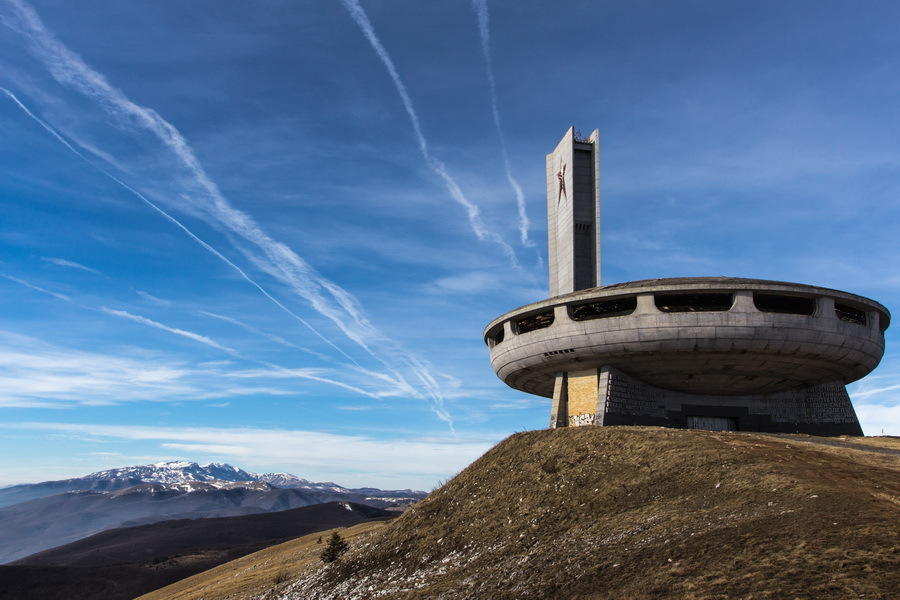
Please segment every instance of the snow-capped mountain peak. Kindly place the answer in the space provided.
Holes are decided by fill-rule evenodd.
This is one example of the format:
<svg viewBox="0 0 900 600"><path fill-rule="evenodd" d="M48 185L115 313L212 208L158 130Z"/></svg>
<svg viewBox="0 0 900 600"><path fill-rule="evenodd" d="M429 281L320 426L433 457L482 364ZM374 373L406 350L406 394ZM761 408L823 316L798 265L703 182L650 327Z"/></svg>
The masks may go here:
<svg viewBox="0 0 900 600"><path fill-rule="evenodd" d="M185 461L168 461L149 464L111 469L90 474L84 479L93 480L125 480L136 483L155 483L176 484L192 482L227 481L225 482L256 481L255 476L241 469L222 463L210 463L202 466L195 462Z"/></svg>
<svg viewBox="0 0 900 600"><path fill-rule="evenodd" d="M277 487L303 489L343 493L349 493L350 490L333 482L313 482L303 478L297 477L291 473L273 473L253 474L258 481L263 481Z"/></svg>

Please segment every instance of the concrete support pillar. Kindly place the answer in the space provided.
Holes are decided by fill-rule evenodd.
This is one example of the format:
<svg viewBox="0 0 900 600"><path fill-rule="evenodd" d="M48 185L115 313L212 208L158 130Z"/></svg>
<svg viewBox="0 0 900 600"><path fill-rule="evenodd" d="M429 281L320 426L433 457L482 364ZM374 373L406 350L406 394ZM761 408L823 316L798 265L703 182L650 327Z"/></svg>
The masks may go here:
<svg viewBox="0 0 900 600"><path fill-rule="evenodd" d="M743 313L754 312L758 312L753 301L753 292L751 291L742 290L734 292L734 304L732 305L731 312L739 312Z"/></svg>
<svg viewBox="0 0 900 600"><path fill-rule="evenodd" d="M567 307L565 304L554 306L554 324L558 324L571 322L571 319L569 317Z"/></svg>
<svg viewBox="0 0 900 600"><path fill-rule="evenodd" d="M607 401L610 395L611 372L609 366L603 366L598 371L598 396L597 411L595 417L595 424L601 426L605 424L605 417L607 410Z"/></svg>
<svg viewBox="0 0 900 600"><path fill-rule="evenodd" d="M568 425L568 401L567 376L565 372L556 373L555 379L550 421L550 428L564 427Z"/></svg>
<svg viewBox="0 0 900 600"><path fill-rule="evenodd" d="M636 297L637 302L636 311L632 314L652 314L661 312L656 307L653 294L640 294Z"/></svg>
<svg viewBox="0 0 900 600"><path fill-rule="evenodd" d="M873 311L866 311L867 326L873 334L877 334L880 329L880 316L877 312Z"/></svg>
<svg viewBox="0 0 900 600"><path fill-rule="evenodd" d="M830 319L836 318L835 309L835 302L833 297L821 296L817 298L817 305L815 317Z"/></svg>

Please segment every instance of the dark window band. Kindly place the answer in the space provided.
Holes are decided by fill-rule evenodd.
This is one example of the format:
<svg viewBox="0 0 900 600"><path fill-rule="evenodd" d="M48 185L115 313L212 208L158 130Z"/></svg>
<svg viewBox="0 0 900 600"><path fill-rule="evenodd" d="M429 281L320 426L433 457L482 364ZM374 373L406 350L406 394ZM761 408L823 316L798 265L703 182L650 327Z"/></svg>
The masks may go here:
<svg viewBox="0 0 900 600"><path fill-rule="evenodd" d="M662 312L695 312L718 311L726 311L730 309L733 303L733 293L698 293L696 294L658 294L654 296L656 307Z"/></svg>
<svg viewBox="0 0 900 600"><path fill-rule="evenodd" d="M632 314L635 310L637 305L637 298L633 296L631 297L621 298L576 304L569 305L567 308L570 318L575 321L581 321L600 318L623 316Z"/></svg>
<svg viewBox="0 0 900 600"><path fill-rule="evenodd" d="M816 302L814 298L760 293L754 293L753 298L754 304L759 311L764 312L788 314L794 314L810 316L814 314L816 307Z"/></svg>
<svg viewBox="0 0 900 600"><path fill-rule="evenodd" d="M520 334L535 330L549 327L554 322L554 314L552 308L551 310L533 314L515 321L515 333Z"/></svg>

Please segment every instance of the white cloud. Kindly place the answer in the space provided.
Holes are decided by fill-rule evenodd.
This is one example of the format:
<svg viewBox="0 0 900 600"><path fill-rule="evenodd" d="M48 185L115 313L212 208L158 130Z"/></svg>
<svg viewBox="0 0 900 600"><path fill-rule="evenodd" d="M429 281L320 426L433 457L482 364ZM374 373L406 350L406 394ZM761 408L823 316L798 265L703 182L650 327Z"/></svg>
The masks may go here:
<svg viewBox="0 0 900 600"><path fill-rule="evenodd" d="M138 105L86 63L46 28L37 13L24 1L12 0L2 18L9 28L22 35L32 53L59 83L77 91L93 101L98 109L104 112L110 124L129 133L149 135L161 145L160 163L170 160L173 168L163 179L178 182L181 187L176 193L159 194L159 202L202 219L212 227L230 232L249 245L235 244L236 248L262 270L284 284L337 327L342 333L391 370L406 370L412 379L423 383L414 397L430 399L432 411L452 428L452 420L443 405L441 390L429 383L434 377L427 362L402 351L395 351L397 345L372 325L353 296L341 287L321 276L312 266L285 244L272 238L251 216L235 208L212 180L182 133L153 109ZM135 187L152 188L157 182L143 182L130 185L94 163L74 147L52 127L34 114L10 91L0 88L24 112L74 153L133 194L230 267L280 309L296 319L338 352L354 362L336 343L290 309L220 251L201 239L182 223L148 198L158 196L153 192L142 193ZM464 200L461 192L439 161L432 159L429 163L442 177L455 198ZM489 232L487 237L509 248L499 237ZM470 205L468 211L477 217L477 207ZM374 351L375 343L384 347L382 351ZM94 156L104 157L93 149Z"/></svg>
<svg viewBox="0 0 900 600"><path fill-rule="evenodd" d="M105 354L58 347L31 337L0 331L0 407L65 408L76 405L99 406L141 401L171 402L213 400L255 395L295 396L307 393L307 389L294 383L286 386L287 379L337 387L370 398L410 397L410 386L387 375L343 365L339 368L288 368L266 362L251 361L261 365L256 368L241 368L233 361L212 361L190 364L132 348L129 356ZM224 409L229 404L224 400L214 406ZM159 324L166 331L176 329ZM139 316L136 321L145 323Z"/></svg>
<svg viewBox="0 0 900 600"><path fill-rule="evenodd" d="M1 275L7 279L25 287L67 302L71 301L70 297L66 295L46 289L19 278L8 275Z"/></svg>
<svg viewBox="0 0 900 600"><path fill-rule="evenodd" d="M851 397L856 413L866 435L900 435L900 363L896 360L888 357L872 374L848 386L848 391Z"/></svg>
<svg viewBox="0 0 900 600"><path fill-rule="evenodd" d="M100 310L110 315L131 320L154 328L181 336L231 354L236 354L235 350L218 343L208 337L189 331L169 326L142 316L133 314L126 311L111 309L102 306Z"/></svg>
<svg viewBox="0 0 900 600"><path fill-rule="evenodd" d="M259 329L247 323L236 318L207 311L201 309L198 314L232 324L258 336L263 337L279 345L290 348L299 350L325 360L330 360L328 356L293 343L280 336Z"/></svg>
<svg viewBox="0 0 900 600"><path fill-rule="evenodd" d="M485 61L486 71L489 87L493 119L498 136L507 179L515 195L519 220L520 239L522 244L529 247L535 245L528 237L530 222L527 215L524 194L520 185L512 173L506 143L505 136L503 132L497 98L496 85L493 71L490 44L489 12L486 0L473 0L472 4L477 16L482 50Z"/></svg>
<svg viewBox="0 0 900 600"><path fill-rule="evenodd" d="M220 372L170 360L141 351L134 351L131 357L119 352L114 355L57 347L31 337L0 331L0 407L64 408L78 405L97 406L142 401L172 401L199 400L257 394L284 395L297 393L270 384L256 385L235 385Z"/></svg>
<svg viewBox="0 0 900 600"><path fill-rule="evenodd" d="M900 436L900 403L891 405L871 404L855 404L856 413L865 434L874 436L881 435L887 435Z"/></svg>
<svg viewBox="0 0 900 600"><path fill-rule="evenodd" d="M154 304L161 306L168 306L173 305L171 301L155 296L146 291L142 290L136 290L136 294L142 298Z"/></svg>
<svg viewBox="0 0 900 600"><path fill-rule="evenodd" d="M60 258L52 257L42 257L41 260L63 267L79 270L99 275L102 274L97 270L86 266L76 262Z"/></svg>
<svg viewBox="0 0 900 600"><path fill-rule="evenodd" d="M498 288L501 284L496 274L484 271L472 271L464 273L450 276L437 279L433 285L439 291L444 292L464 294L475 294Z"/></svg>
<svg viewBox="0 0 900 600"><path fill-rule="evenodd" d="M411 123L420 151L427 165L444 183L450 195L465 211L471 228L478 239L490 241L498 245L514 267L520 265L514 251L499 234L486 226L481 216L479 207L467 198L455 179L450 175L444 163L431 154L419 118L412 101L391 57L376 34L367 14L357 0L342 0L344 5L386 69L393 83Z"/></svg>

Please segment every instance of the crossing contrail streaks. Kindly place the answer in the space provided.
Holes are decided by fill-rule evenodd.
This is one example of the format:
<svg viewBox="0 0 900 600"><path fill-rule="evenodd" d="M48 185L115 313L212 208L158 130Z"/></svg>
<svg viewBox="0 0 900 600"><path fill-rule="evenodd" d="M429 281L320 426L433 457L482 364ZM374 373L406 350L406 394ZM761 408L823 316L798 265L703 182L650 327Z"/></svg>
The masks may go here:
<svg viewBox="0 0 900 600"><path fill-rule="evenodd" d="M355 360L322 334L307 321L290 310L275 298L242 269L209 244L200 238L178 220L147 198L141 193L109 172L90 161L86 156L73 146L53 128L37 116L10 91L0 86L0 92L4 93L21 109L32 119L52 135L79 158L131 193L180 229L193 240L237 272L241 277L253 286L267 298L289 315L305 326L325 342L352 362L359 364Z"/></svg>
<svg viewBox="0 0 900 600"><path fill-rule="evenodd" d="M512 248L495 232L487 228L481 216L479 207L467 198L453 177L449 174L444 163L432 155L429 150L427 140L423 132L419 118L406 88L389 54L377 36L367 15L357 0L342 0L344 5L386 69L395 87L411 123L421 153L430 169L441 178L452 198L464 208L471 228L479 240L490 241L500 246L503 252L514 266L519 266L518 260Z"/></svg>
<svg viewBox="0 0 900 600"><path fill-rule="evenodd" d="M502 129L497 97L495 80L493 72L490 48L490 39L489 16L487 0L472 0L473 7L477 15L479 28L482 52L484 56L489 87L493 118L498 136L507 179L515 194L519 220L519 228L521 243L526 246L533 246L534 244L528 237L530 221L527 215L524 194L520 185L512 174L505 137Z"/></svg>
<svg viewBox="0 0 900 600"><path fill-rule="evenodd" d="M149 133L170 152L187 175L183 180L189 192L180 195L178 204L165 198L179 209L199 216L209 225L226 231L249 243L252 250L235 245L255 264L308 302L315 311L330 321L347 337L372 356L387 366L387 358L397 361L421 379L421 369L429 370L427 363L397 350L396 344L369 321L356 298L337 284L325 278L288 246L270 237L252 217L232 206L206 172L190 145L181 132L152 109L136 104L47 30L37 13L22 0L5 0L6 11L0 11L0 22L24 37L30 51L59 83L75 90L93 101L109 117L109 122L124 131ZM142 192L90 160L64 137L30 110L9 90L3 89L4 93L31 118L73 153L135 196L236 272L276 306L309 329L326 343L358 367L359 363L313 326L286 306L241 268ZM479 223L478 207L468 202L440 162L432 158L429 162L437 174L442 174L453 197L469 205L469 214ZM443 407L443 396L424 383L416 397L431 398L432 412L452 426L452 422ZM501 238L482 227L480 237L502 244L512 260L516 260L512 250ZM382 357L373 348L374 343L391 351ZM415 118L414 126L423 145L425 141ZM93 153L102 161L104 156Z"/></svg>

